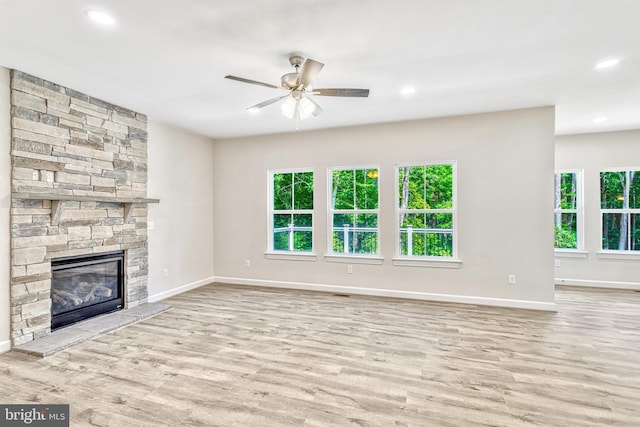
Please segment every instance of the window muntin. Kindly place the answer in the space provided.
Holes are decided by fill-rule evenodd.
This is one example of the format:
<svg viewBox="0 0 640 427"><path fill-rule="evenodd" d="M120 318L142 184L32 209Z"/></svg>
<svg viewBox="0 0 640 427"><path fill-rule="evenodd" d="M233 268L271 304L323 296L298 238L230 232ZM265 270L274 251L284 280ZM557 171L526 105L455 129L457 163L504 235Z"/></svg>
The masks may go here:
<svg viewBox="0 0 640 427"><path fill-rule="evenodd" d="M582 205L582 175L581 171L559 171L555 173L554 196L554 247L558 249L578 250L583 248L582 235L583 212Z"/></svg>
<svg viewBox="0 0 640 427"><path fill-rule="evenodd" d="M451 162L429 164L401 165L397 167L397 194L398 256L403 257L454 257L456 250L454 227L455 217L455 163Z"/></svg>
<svg viewBox="0 0 640 427"><path fill-rule="evenodd" d="M329 170L330 183L329 214L330 227L329 244L329 253L336 254L374 255L379 253L378 230L379 204L379 169L375 167L364 167L362 168L335 168Z"/></svg>
<svg viewBox="0 0 640 427"><path fill-rule="evenodd" d="M601 215L602 221L602 249L616 251L640 251L640 173L638 169L607 171L600 172Z"/></svg>
<svg viewBox="0 0 640 427"><path fill-rule="evenodd" d="M271 179L270 187L271 191L270 204L270 251L299 252L313 252L313 197L314 179L312 171L304 170L294 170L292 171L274 171L270 173Z"/></svg>

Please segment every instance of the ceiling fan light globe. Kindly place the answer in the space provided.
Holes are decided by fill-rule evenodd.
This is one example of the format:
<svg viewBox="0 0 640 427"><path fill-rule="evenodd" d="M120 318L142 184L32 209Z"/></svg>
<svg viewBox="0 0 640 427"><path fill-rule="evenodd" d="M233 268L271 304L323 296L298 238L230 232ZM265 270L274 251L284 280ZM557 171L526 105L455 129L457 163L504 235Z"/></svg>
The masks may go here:
<svg viewBox="0 0 640 427"><path fill-rule="evenodd" d="M288 118L293 118L294 115L296 110L296 102L293 98L289 97L281 104L281 114Z"/></svg>
<svg viewBox="0 0 640 427"><path fill-rule="evenodd" d="M312 116L310 113L308 113L304 112L300 107L298 110L298 116L300 120L304 120Z"/></svg>
<svg viewBox="0 0 640 427"><path fill-rule="evenodd" d="M97 23L103 25L107 26L111 26L115 25L116 21L112 16L107 13L98 10L90 9L85 12L88 18Z"/></svg>
<svg viewBox="0 0 640 427"><path fill-rule="evenodd" d="M287 109L282 109L281 112L282 115L290 119L293 118L294 114L294 112Z"/></svg>
<svg viewBox="0 0 640 427"><path fill-rule="evenodd" d="M316 108L315 104L306 98L301 98L299 101L299 107L302 113L308 116L312 115Z"/></svg>

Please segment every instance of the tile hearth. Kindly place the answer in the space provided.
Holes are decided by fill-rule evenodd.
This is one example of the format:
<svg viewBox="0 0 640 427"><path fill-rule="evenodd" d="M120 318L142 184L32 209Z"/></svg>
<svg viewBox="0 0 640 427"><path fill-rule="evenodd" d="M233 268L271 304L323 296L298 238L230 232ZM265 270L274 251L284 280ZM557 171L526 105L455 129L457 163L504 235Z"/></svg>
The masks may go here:
<svg viewBox="0 0 640 427"><path fill-rule="evenodd" d="M49 356L72 346L86 341L101 335L129 325L149 318L166 311L172 307L168 304L158 303L149 303L127 310L122 310L93 318L55 331L49 335L40 339L28 342L14 348L17 351L41 357Z"/></svg>

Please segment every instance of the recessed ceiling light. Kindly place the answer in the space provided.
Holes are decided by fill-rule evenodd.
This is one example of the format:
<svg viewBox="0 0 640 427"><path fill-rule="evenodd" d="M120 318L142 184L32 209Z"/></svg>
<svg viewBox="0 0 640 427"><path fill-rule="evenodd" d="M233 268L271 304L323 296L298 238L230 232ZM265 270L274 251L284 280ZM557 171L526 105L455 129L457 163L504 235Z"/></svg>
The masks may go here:
<svg viewBox="0 0 640 427"><path fill-rule="evenodd" d="M86 10L86 14L91 20L95 22L103 25L110 26L114 25L116 21L112 16L104 12L96 10Z"/></svg>
<svg viewBox="0 0 640 427"><path fill-rule="evenodd" d="M595 67L597 69L604 69L613 67L619 64L620 60L613 58L615 59L610 59L599 62Z"/></svg>
<svg viewBox="0 0 640 427"><path fill-rule="evenodd" d="M404 95L409 95L415 93L416 89L413 87L405 87L401 89L400 93Z"/></svg>
<svg viewBox="0 0 640 427"><path fill-rule="evenodd" d="M606 117L598 117L593 120L594 125L595 124L599 124L604 123L609 119Z"/></svg>

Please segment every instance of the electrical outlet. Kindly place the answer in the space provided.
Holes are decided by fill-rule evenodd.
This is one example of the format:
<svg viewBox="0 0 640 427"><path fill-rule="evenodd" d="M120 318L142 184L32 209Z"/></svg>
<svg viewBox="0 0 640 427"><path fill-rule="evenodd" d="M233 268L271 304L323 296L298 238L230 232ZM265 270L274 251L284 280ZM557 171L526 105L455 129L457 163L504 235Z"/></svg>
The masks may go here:
<svg viewBox="0 0 640 427"><path fill-rule="evenodd" d="M347 265L347 272L348 274L352 274L353 272L353 266L351 265Z"/></svg>
<svg viewBox="0 0 640 427"><path fill-rule="evenodd" d="M153 221L148 221L147 226L147 230L153 230L155 229L155 225Z"/></svg>
<svg viewBox="0 0 640 427"><path fill-rule="evenodd" d="M516 275L514 274L509 274L508 277L508 283L512 285L515 285L516 283Z"/></svg>
<svg viewBox="0 0 640 427"><path fill-rule="evenodd" d="M163 271L163 276L164 278L168 278L169 276L169 270L165 268Z"/></svg>
<svg viewBox="0 0 640 427"><path fill-rule="evenodd" d="M250 260L245 260L245 266L246 268L250 268L251 267L251 263Z"/></svg>
<svg viewBox="0 0 640 427"><path fill-rule="evenodd" d="M556 268L561 266L561 261L559 260L555 260L555 263L554 264Z"/></svg>
<svg viewBox="0 0 640 427"><path fill-rule="evenodd" d="M39 176L39 171L37 170L33 170L32 175L32 180L36 181L39 180L40 174Z"/></svg>

